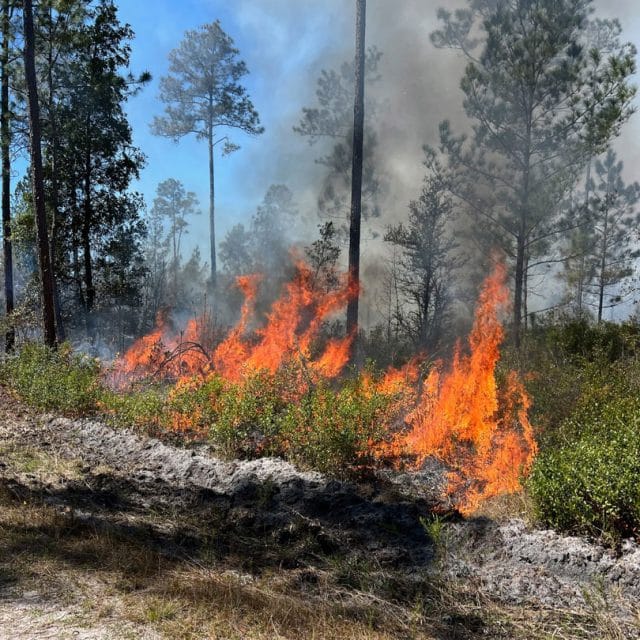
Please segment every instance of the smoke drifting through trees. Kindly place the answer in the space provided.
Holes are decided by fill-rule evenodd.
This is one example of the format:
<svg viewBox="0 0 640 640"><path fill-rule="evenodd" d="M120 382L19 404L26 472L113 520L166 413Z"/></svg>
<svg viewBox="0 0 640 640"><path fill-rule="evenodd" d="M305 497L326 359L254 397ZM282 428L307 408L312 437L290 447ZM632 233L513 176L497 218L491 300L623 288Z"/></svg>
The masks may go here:
<svg viewBox="0 0 640 640"><path fill-rule="evenodd" d="M436 51L428 36L437 27L436 14L441 2L434 0L427 3L411 0L396 8L380 0L370 0L368 7L367 42L380 52L375 72L367 87L367 96L376 106L366 131L376 139L364 161L370 163L373 176L380 176L385 188L377 190L375 208L381 216L372 216L363 223L363 262L364 296L361 320L367 328L386 319L379 302L388 246L383 240L387 227L407 220L410 202L418 199L424 174L422 145L438 143L438 122L447 117L456 131L468 131L470 125L463 113L459 82L464 70L464 59L454 52ZM338 71L353 61L352 33L354 10L334 0L323 10L335 14L334 29L324 47L318 47L315 61L307 66L293 65L294 71L277 85L282 94L270 95L272 113L262 118L268 132L257 142L240 140L246 148L241 155L244 174L243 188L233 181L225 184L226 195L244 204L251 194L254 204L243 207L244 229L235 226L232 246L242 247L250 228L249 220L270 184L282 185L289 189L299 213L296 225L284 224L279 237L280 243L308 246L318 238L317 229L327 218L318 217L318 200L326 196L327 164L315 163L317 158L331 159L336 140L320 140L311 150L304 140L291 130L300 123L302 107L315 105L316 81L322 69ZM283 30L279 37L291 46L300 42L300 31L295 26L312 10L307 7L292 7L290 1L276 0L269 3L269 24L279 24ZM279 74L264 42L264 62L248 57L244 44L238 48L251 69L251 78L261 77L264 84ZM189 255L194 239L202 240L199 254L207 256L209 247L201 230L206 222L203 217L191 221L192 233L185 240L185 257ZM336 211L322 211L334 224L337 232L346 220L348 210L340 220L343 198L325 199ZM187 190L197 191L204 203L205 166L202 173L185 178L176 172ZM149 309L157 309L157 287L147 282ZM238 2L237 13L260 11L259 3ZM227 271L233 273L250 260L240 251L231 255L238 263ZM251 84L248 90L262 116L265 105ZM282 259L279 248L271 256L263 255L263 263L272 265ZM151 270L158 274L170 268L169 259L163 266L161 258ZM346 258L344 239L337 233L334 241L342 251L342 263ZM472 249L475 240L460 236L456 240ZM199 256L199 262L188 261L196 272L204 265ZM228 228L243 221L237 218L226 222ZM332 195L341 195L334 181ZM218 211L224 218L227 207L222 205ZM238 41L238 31L228 30ZM273 109L284 114L274 118ZM151 203L154 194L148 193L147 202ZM161 105L156 103L154 112L159 113ZM84 287L86 295L91 294L91 287ZM141 325L149 322L150 311ZM272 33L267 28L263 39ZM172 49L179 44L176 36ZM460 296L460 286L453 295Z"/></svg>

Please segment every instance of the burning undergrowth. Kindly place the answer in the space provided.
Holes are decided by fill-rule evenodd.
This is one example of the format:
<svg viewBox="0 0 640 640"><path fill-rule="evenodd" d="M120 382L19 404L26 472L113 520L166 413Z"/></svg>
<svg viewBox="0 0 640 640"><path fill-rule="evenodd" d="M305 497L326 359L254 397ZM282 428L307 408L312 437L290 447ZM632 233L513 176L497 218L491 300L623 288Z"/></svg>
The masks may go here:
<svg viewBox="0 0 640 640"><path fill-rule="evenodd" d="M293 277L260 325L256 318L254 303L260 282L260 275L241 276L237 283L245 298L238 324L214 345L207 344L203 333L208 325L205 318L191 320L182 334L173 335L161 319L155 331L137 341L114 365L109 374L109 383L126 396L126 386L151 380L169 387L152 417L158 429L209 438L229 454L247 456L278 455L325 470L337 471L382 465L419 469L431 458L448 468L448 493L461 511L472 511L484 498L519 491L522 474L527 474L537 450L528 416L530 401L516 372L509 372L499 384L497 371L504 334L500 318L509 301L503 265L484 282L467 346L457 345L450 367L439 361L426 370L419 358L399 369L377 372L370 368L357 372L348 368L352 336L322 340L322 325L345 306L351 293L345 283L330 293L315 290L312 272L300 262Z"/></svg>

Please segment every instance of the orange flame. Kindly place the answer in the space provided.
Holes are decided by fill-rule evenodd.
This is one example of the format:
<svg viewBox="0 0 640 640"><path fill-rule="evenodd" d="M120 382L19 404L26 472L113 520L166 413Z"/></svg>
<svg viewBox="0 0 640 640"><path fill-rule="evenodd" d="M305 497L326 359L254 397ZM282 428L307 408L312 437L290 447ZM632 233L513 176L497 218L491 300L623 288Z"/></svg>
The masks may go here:
<svg viewBox="0 0 640 640"><path fill-rule="evenodd" d="M463 513L473 511L481 500L500 494L516 492L520 487L520 476L528 471L537 449L527 411L531 403L515 371L508 374L505 394L499 393L495 375L504 334L499 316L509 299L504 265L499 265L493 274L486 279L481 293L469 342L469 355L464 355L458 345L450 371L444 372L441 364L434 367L426 378L419 404L407 417L408 432L401 436L400 449L416 457L416 466L421 466L427 458L433 456L446 463L452 470L450 477L450 492L454 495L462 493L458 506Z"/></svg>
<svg viewBox="0 0 640 640"><path fill-rule="evenodd" d="M134 380L157 373L178 380L198 374L205 375L213 371L229 382L237 382L252 372L264 370L274 373L290 362L303 362L310 373L323 378L333 378L339 375L348 362L352 340L351 336L330 340L320 354L313 354L324 321L346 304L352 294L348 284L328 293L316 291L313 285L313 273L303 262L296 264L296 275L284 288L283 295L272 304L265 326L256 329L253 336L248 335L249 326L254 319L254 306L261 276L257 274L237 277L237 285L245 297L239 321L212 353L205 352L199 339L204 323L197 319L190 320L180 337L171 336L165 316L159 315L156 330L136 341L116 364L112 379Z"/></svg>
<svg viewBox="0 0 640 640"><path fill-rule="evenodd" d="M528 472L537 450L528 414L531 402L517 374L509 371L502 386L497 384L496 373L504 331L499 317L509 302L505 266L500 264L483 285L466 351L457 345L450 369L446 369L441 362L434 363L425 379L421 380L419 359L414 359L400 369L389 368L379 380L366 371L361 373L361 382L366 393L377 393L393 398L394 416L405 415L404 421L387 425L389 442L370 442L371 454L400 461L408 457L420 468L430 456L439 459L449 467L449 493L461 511L470 513L486 498L520 490L520 476ZM352 336L329 340L320 351L317 343L324 322L343 307L355 292L344 279L341 287L328 293L314 290L312 271L302 262L297 263L295 276L283 289L282 297L273 303L263 326L256 328L255 303L261 276L256 274L239 277L236 282L245 297L238 323L216 347L206 350L200 338L206 327L206 320L191 320L179 338L173 335L165 317L159 316L156 330L138 340L117 363L113 373L120 379L134 379L161 371L166 377L177 381L172 394L196 388L213 373L228 385L243 384L256 372L274 373L289 367L284 401L293 402L320 379L334 379L344 370L350 355ZM187 432L200 418L197 406L193 415L175 413L174 429Z"/></svg>
<svg viewBox="0 0 640 640"><path fill-rule="evenodd" d="M222 377L237 379L240 372L249 355L249 346L243 341L243 335L247 330L249 322L253 314L258 285L261 278L260 274L240 276L236 279L236 284L242 292L245 298L242 306L240 319L237 324L215 350L212 357L214 370L221 373Z"/></svg>
<svg viewBox="0 0 640 640"><path fill-rule="evenodd" d="M265 370L274 373L289 361L304 361L310 370L325 378L337 377L348 362L351 342L351 337L331 340L317 358L312 357L313 344L320 332L323 322L346 304L350 295L348 286L344 285L335 291L324 293L314 291L312 271L300 261L296 266L296 274L293 280L286 285L282 297L273 303L265 326L256 330L257 342L252 343L244 337L248 319L252 313L256 291L255 280L238 279L238 284L245 296L240 322L213 354L214 369L226 379L237 381L247 372Z"/></svg>

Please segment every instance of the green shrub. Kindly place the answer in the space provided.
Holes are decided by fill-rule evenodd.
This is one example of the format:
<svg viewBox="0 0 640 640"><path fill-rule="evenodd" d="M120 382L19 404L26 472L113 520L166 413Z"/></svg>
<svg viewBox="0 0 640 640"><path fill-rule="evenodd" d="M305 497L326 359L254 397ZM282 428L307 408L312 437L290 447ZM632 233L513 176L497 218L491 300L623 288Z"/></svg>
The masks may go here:
<svg viewBox="0 0 640 640"><path fill-rule="evenodd" d="M539 325L528 333L527 338L533 347L537 349L548 349L563 357L579 364L585 361L592 361L603 360L610 362L637 355L640 345L640 326L633 322L618 323L606 322L596 323L583 319L562 318L558 319L550 318L547 322Z"/></svg>
<svg viewBox="0 0 640 640"><path fill-rule="evenodd" d="M504 348L499 368L501 372L513 369L525 372L526 386L533 403L530 414L536 437L542 449L559 446L575 432L576 420L578 432L582 427L578 418L581 407L588 407L591 412L596 402L603 405L614 399L640 394L640 361L637 357L640 340L640 326L630 322L623 324L604 323L598 325L582 320L562 320L558 322L551 319L526 332L520 351L509 347Z"/></svg>
<svg viewBox="0 0 640 640"><path fill-rule="evenodd" d="M20 397L29 404L42 410L55 410L67 414L77 415L95 410L100 393L100 367L97 360L81 354L74 353L68 344L61 345L57 351L39 344L31 343L25 345L18 353L5 361L0 368L0 376L4 383L13 388Z"/></svg>
<svg viewBox="0 0 640 640"><path fill-rule="evenodd" d="M99 400L99 408L109 417L110 421L119 426L141 428L153 433L164 431L166 426L166 391L155 388L126 392L122 391L104 390L101 394Z"/></svg>
<svg viewBox="0 0 640 640"><path fill-rule="evenodd" d="M301 462L321 471L336 473L342 473L355 466L371 464L373 447L382 441L388 431L389 420L395 403L395 397L364 387L361 377L347 381L338 391L326 386L319 386L303 396L300 401L289 405L283 419L282 434L287 455L295 461Z"/></svg>
<svg viewBox="0 0 640 640"><path fill-rule="evenodd" d="M601 536L613 542L623 536L640 535L640 400L633 396L620 396L603 404L595 393L590 402L585 402L563 426L568 438L560 446L544 448L535 462L526 486L533 500L538 517L552 527L569 532Z"/></svg>
<svg viewBox="0 0 640 640"><path fill-rule="evenodd" d="M288 397L291 392L289 373L285 371L274 374L264 371L255 373L240 383L225 383L210 403L212 409L210 431L211 440L229 455L248 457L259 455L282 455L280 435L282 418L288 403Z"/></svg>

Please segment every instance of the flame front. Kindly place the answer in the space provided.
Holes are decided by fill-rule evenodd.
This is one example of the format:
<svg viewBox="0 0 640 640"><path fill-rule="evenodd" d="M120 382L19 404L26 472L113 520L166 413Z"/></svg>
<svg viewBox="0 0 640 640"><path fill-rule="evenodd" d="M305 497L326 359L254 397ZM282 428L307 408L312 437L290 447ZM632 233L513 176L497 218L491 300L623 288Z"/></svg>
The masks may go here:
<svg viewBox="0 0 640 640"><path fill-rule="evenodd" d="M509 298L504 265L499 265L485 282L481 293L469 342L469 354L463 354L460 345L456 348L451 368L445 372L441 363L433 367L427 377L417 406L407 417L408 430L399 437L395 448L416 457L416 466L421 467L428 457L433 457L443 462L451 469L449 490L454 497L459 495L458 506L463 513L473 511L483 499L520 490L520 477L528 472L537 449L528 415L530 400L517 374L509 372L503 393L499 392L496 375L504 333L498 314L507 306Z"/></svg>
<svg viewBox="0 0 640 640"><path fill-rule="evenodd" d="M122 386L123 382L157 375L182 382L195 375L204 375L213 372L230 382L239 382L248 375L260 371L274 373L290 362L303 362L310 372L322 378L334 378L340 374L349 360L352 336L330 340L322 352L314 355L313 350L325 320L345 306L351 294L346 282L336 290L326 293L315 290L312 271L301 261L296 266L296 275L284 288L283 295L273 303L265 325L250 332L250 324L255 321L254 314L255 300L262 275L256 274L237 277L236 283L244 296L239 322L214 349L207 350L201 338L206 326L206 318L191 319L180 336L172 335L164 314L158 314L156 330L139 339L117 362L111 377L114 386Z"/></svg>
<svg viewBox="0 0 640 640"><path fill-rule="evenodd" d="M517 373L509 372L499 386L496 375L504 333L500 317L509 302L505 266L500 264L483 285L466 351L458 344L450 368L437 361L422 381L420 376L421 362L416 358L400 369L391 368L378 380L365 371L359 374L366 393L378 393L393 399L394 405L405 418L387 426L387 439L383 442L370 442L371 453L379 457L411 462L418 469L432 456L449 468L449 494L461 512L471 512L486 498L520 490L520 477L528 472L537 449L528 415L530 400ZM165 378L177 381L172 393L193 389L211 376L218 376L226 384L245 389L245 382L255 373L264 372L272 376L287 366L289 384L283 392L287 402L294 402L320 380L337 378L349 360L352 336L329 340L319 353L316 344L324 321L343 308L352 294L345 280L340 289L327 293L314 290L312 272L304 263L297 263L295 277L284 287L282 296L274 302L263 326L255 328L255 302L261 275L250 275L237 278L237 284L245 298L238 323L215 348L205 349L202 338L207 325L206 319L191 320L179 338L172 336L165 318L160 317L155 331L137 341L119 361L114 370L114 380L131 379L161 372ZM182 431L190 429L190 421L199 417L180 414L174 419L174 428Z"/></svg>

